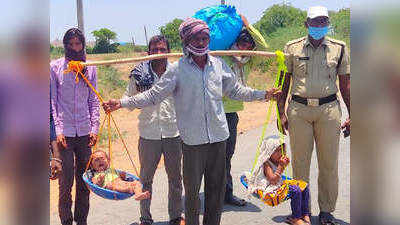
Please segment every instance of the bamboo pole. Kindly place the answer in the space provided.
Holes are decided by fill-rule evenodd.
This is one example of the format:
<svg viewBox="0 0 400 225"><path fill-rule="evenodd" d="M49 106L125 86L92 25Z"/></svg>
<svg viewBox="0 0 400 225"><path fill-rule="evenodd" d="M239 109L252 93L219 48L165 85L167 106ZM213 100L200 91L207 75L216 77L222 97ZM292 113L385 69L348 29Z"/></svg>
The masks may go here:
<svg viewBox="0 0 400 225"><path fill-rule="evenodd" d="M183 53L170 53L166 54L158 54L139 57L110 60L106 60L89 62L82 63L83 66L91 66L106 65L119 64L137 62L167 58L179 58L183 56ZM213 56L253 56L270 57L274 57L277 55L273 52L259 51L250 51L234 50L236 51L228 50L230 51L223 50L220 50L216 51L210 51L209 54Z"/></svg>

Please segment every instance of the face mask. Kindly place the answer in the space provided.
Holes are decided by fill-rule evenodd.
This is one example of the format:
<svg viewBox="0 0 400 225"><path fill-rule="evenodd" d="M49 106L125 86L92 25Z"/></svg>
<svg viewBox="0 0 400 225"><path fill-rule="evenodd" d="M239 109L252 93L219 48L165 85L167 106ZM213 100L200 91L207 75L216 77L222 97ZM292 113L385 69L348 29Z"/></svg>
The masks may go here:
<svg viewBox="0 0 400 225"><path fill-rule="evenodd" d="M186 47L187 51L193 54L194 55L198 56L202 56L208 53L209 51L208 46L207 46L203 48L197 48L190 44L189 43Z"/></svg>
<svg viewBox="0 0 400 225"><path fill-rule="evenodd" d="M250 59L250 57L246 56L233 56L233 57L236 62L241 62L239 63L243 64L247 63ZM230 48L233 50L239 50L239 47L238 49L237 44L235 44Z"/></svg>
<svg viewBox="0 0 400 225"><path fill-rule="evenodd" d="M318 40L319 40L326 36L326 35L328 31L328 26L322 27L313 27L309 26L308 29L309 34L313 39Z"/></svg>

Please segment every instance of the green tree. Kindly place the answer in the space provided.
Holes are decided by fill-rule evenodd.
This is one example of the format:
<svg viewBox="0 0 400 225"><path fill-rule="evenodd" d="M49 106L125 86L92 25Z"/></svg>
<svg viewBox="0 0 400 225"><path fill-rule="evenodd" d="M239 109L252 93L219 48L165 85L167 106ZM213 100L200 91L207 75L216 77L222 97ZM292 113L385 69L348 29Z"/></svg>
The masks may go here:
<svg viewBox="0 0 400 225"><path fill-rule="evenodd" d="M176 50L181 50L182 48L181 40L179 34L179 27L183 20L175 18L174 20L168 23L164 26L160 27L160 33L165 36L168 40L170 45L170 48Z"/></svg>
<svg viewBox="0 0 400 225"><path fill-rule="evenodd" d="M307 30L304 26L300 26L296 25L297 26L292 26L279 28L274 32L269 35L265 38L268 44L271 51L282 50L287 42L307 35Z"/></svg>
<svg viewBox="0 0 400 225"><path fill-rule="evenodd" d="M109 53L118 52L118 49L119 43L111 43L111 40L115 42L117 38L117 34L114 32L106 28L101 28L103 29L93 31L92 34L95 38L96 42L94 47L93 49L93 53Z"/></svg>
<svg viewBox="0 0 400 225"><path fill-rule="evenodd" d="M337 12L330 12L330 19L332 30L332 37L336 39L344 41L349 45L350 43L350 10L349 8L345 8L343 9L342 9Z"/></svg>
<svg viewBox="0 0 400 225"><path fill-rule="evenodd" d="M64 48L62 47L57 47L50 44L50 58L53 59L61 57L64 55Z"/></svg>
<svg viewBox="0 0 400 225"><path fill-rule="evenodd" d="M280 28L292 26L302 26L306 18L306 12L292 6L288 5L279 5L277 4L272 6L265 10L262 17L254 26L265 36L267 36L274 32Z"/></svg>

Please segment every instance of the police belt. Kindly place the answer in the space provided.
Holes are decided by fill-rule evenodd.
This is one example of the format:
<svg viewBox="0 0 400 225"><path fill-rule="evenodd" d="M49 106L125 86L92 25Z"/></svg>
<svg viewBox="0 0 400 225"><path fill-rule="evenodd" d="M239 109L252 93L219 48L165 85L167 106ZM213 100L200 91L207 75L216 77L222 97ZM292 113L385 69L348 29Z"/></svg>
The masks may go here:
<svg viewBox="0 0 400 225"><path fill-rule="evenodd" d="M304 98L297 95L292 95L292 100L299 103L309 106L318 106L338 100L336 94L334 94L329 96L321 98L314 98L316 99L310 98Z"/></svg>

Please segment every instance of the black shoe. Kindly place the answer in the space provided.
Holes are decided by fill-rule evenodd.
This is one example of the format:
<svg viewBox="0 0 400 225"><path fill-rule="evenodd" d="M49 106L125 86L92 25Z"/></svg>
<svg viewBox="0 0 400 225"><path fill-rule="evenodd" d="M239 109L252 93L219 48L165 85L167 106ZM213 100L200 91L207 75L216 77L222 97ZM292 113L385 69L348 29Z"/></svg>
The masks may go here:
<svg viewBox="0 0 400 225"><path fill-rule="evenodd" d="M245 206L247 204L245 200L243 199L238 198L235 196L233 196L233 197L229 199L225 199L225 203L228 204L241 207Z"/></svg>
<svg viewBox="0 0 400 225"><path fill-rule="evenodd" d="M181 217L179 217L175 219L169 221L169 225L185 225L185 220Z"/></svg>
<svg viewBox="0 0 400 225"><path fill-rule="evenodd" d="M336 222L336 220L332 214L327 212L320 212L319 216L319 220L321 224L322 225L338 225L340 224Z"/></svg>
<svg viewBox="0 0 400 225"><path fill-rule="evenodd" d="M72 220L62 221L61 224L64 225L73 225L73 220L71 219Z"/></svg>
<svg viewBox="0 0 400 225"><path fill-rule="evenodd" d="M79 221L75 220L76 224L79 225L87 225L87 221L85 220L77 220Z"/></svg>
<svg viewBox="0 0 400 225"><path fill-rule="evenodd" d="M145 222L141 222L140 225L151 225L151 223Z"/></svg>

